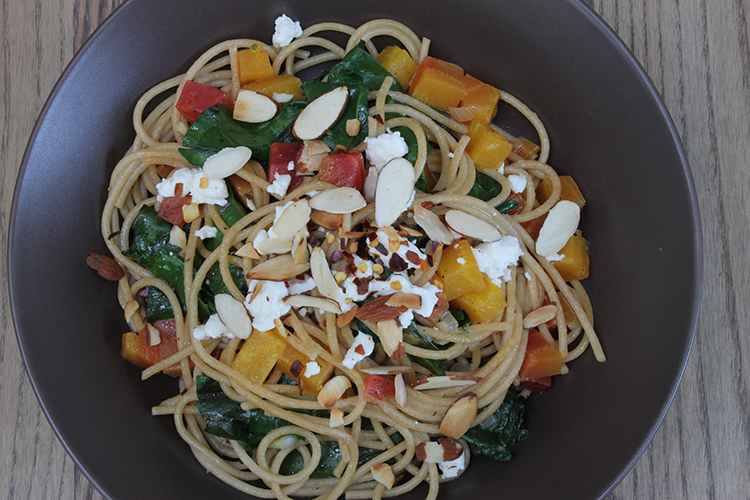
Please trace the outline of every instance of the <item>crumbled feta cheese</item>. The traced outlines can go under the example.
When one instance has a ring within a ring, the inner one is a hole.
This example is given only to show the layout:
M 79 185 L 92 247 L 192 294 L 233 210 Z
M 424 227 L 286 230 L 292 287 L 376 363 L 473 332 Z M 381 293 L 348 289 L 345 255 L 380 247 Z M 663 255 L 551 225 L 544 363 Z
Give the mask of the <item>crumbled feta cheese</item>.
M 225 181 L 220 179 L 209 179 L 203 175 L 202 169 L 196 168 L 179 168 L 171 176 L 163 180 L 156 185 L 157 193 L 157 201 L 161 202 L 165 198 L 171 197 L 175 196 L 175 191 L 177 184 L 182 184 L 182 197 L 190 194 L 194 203 L 203 204 L 225 205 L 227 203 L 228 193 Z
M 348 368 L 353 369 L 356 364 L 374 351 L 374 341 L 371 336 L 362 332 L 358 332 L 360 333 L 356 336 L 352 345 L 347 352 L 342 364 Z
M 462 452 L 462 455 L 455 459 L 451 461 L 439 462 L 438 465 L 442 472 L 441 479 L 448 479 L 457 477 L 460 472 L 465 469 L 466 465 L 464 454 Z
M 511 191 L 515 193 L 522 193 L 525 189 L 527 184 L 527 180 L 525 176 L 519 175 L 509 175 L 508 179 L 510 182 L 511 187 Z
M 497 285 L 501 286 L 503 281 L 508 281 L 511 277 L 511 271 L 509 268 L 516 265 L 523 252 L 518 239 L 512 236 L 503 236 L 500 240 L 489 243 L 483 243 L 473 248 L 472 251 L 480 270 L 484 273 Z
M 452 158 L 454 157 L 454 153 L 450 152 L 448 152 L 447 155 L 448 158 Z
M 391 160 L 395 158 L 403 157 L 409 150 L 405 140 L 401 136 L 400 132 L 388 132 L 375 137 L 369 137 L 365 139 L 366 146 L 366 155 L 370 165 L 379 169 Z
M 272 95 L 273 100 L 277 102 L 278 103 L 282 103 L 290 101 L 294 96 L 293 94 L 284 93 L 280 93 L 274 92 Z
M 275 196 L 279 199 L 283 199 L 286 194 L 289 187 L 291 183 L 291 175 L 277 175 L 273 183 L 267 187 L 267 191 L 271 194 Z
M 197 230 L 195 234 L 199 239 L 203 240 L 216 237 L 218 233 L 218 229 L 213 226 L 204 226 Z
M 305 364 L 305 370 L 303 375 L 305 378 L 309 378 L 320 373 L 321 369 L 318 363 L 314 361 L 311 361 Z
M 314 289 L 317 286 L 314 280 L 309 276 L 305 276 L 304 280 L 293 279 L 288 282 L 288 291 L 290 295 L 299 295 Z
M 197 326 L 193 331 L 193 337 L 197 340 L 204 340 L 210 338 L 218 338 L 223 336 L 232 337 L 234 336 L 228 331 L 226 327 L 222 322 L 217 314 L 212 314 L 205 324 Z
M 283 14 L 275 20 L 275 31 L 271 41 L 276 48 L 281 48 L 290 44 L 294 38 L 301 36 L 303 31 L 299 22 L 293 20 L 284 14 Z
M 291 311 L 291 307 L 283 300 L 288 294 L 286 285 L 282 282 L 259 280 L 251 280 L 248 286 L 248 294 L 244 302 L 246 308 L 253 319 L 253 327 L 260 331 L 267 331 L 275 328 L 274 320 L 280 318 Z M 254 291 L 257 286 L 263 286 L 255 298 L 251 301 Z
M 459 257 L 455 260 L 461 265 L 465 265 L 467 261 L 466 260 L 466 259 L 462 257 Z

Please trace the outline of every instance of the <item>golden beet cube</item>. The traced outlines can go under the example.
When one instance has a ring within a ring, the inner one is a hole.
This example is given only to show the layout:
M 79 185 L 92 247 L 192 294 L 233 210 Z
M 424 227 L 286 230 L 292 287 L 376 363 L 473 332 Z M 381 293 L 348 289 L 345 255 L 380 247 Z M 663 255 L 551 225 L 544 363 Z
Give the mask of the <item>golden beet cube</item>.
M 470 141 L 466 148 L 466 151 L 472 159 L 476 166 L 496 170 L 501 167 L 514 146 L 502 135 L 485 124 L 478 120 L 474 120 L 469 130 Z
M 482 275 L 485 286 L 484 290 L 477 292 L 472 292 L 464 294 L 450 302 L 451 307 L 463 309 L 467 313 L 474 323 L 482 323 L 491 322 L 499 320 L 506 306 L 506 301 L 502 289 L 494 283 L 486 276 L 486 275 Z
M 241 87 L 246 90 L 251 90 L 267 96 L 273 99 L 273 94 L 284 94 L 293 95 L 292 100 L 301 100 L 305 98 L 301 88 L 301 80 L 293 75 L 283 74 L 264 79 L 250 82 L 245 84 Z
M 242 50 L 237 53 L 239 66 L 240 84 L 243 85 L 249 82 L 267 79 L 274 75 L 269 56 L 265 51 L 259 42 L 248 49 Z
M 417 66 L 408 51 L 402 48 L 395 46 L 387 46 L 377 57 L 377 61 L 388 71 L 395 76 L 401 86 L 406 89 L 408 88 L 412 78 L 417 70 Z
M 285 374 L 299 383 L 303 395 L 317 395 L 328 380 L 333 372 L 334 366 L 321 358 L 316 358 L 314 361 L 320 366 L 320 372 L 309 377 L 305 376 L 306 368 L 311 359 L 288 343 L 286 348 L 276 363 L 276 367 Z
M 274 368 L 279 358 L 287 346 L 287 343 L 273 331 L 259 331 L 254 329 L 253 332 L 248 339 L 244 341 L 232 364 L 232 368 L 240 373 L 250 380 L 259 384 L 263 383 Z
M 561 260 L 553 262 L 554 266 L 561 275 L 563 279 L 567 281 L 582 280 L 589 276 L 589 254 L 588 243 L 586 239 L 582 237 L 580 231 L 576 231 L 559 253 L 564 256 Z
M 443 282 L 447 300 L 450 301 L 467 293 L 479 292 L 485 289 L 485 284 L 468 240 L 462 240 L 444 248 L 437 272 Z

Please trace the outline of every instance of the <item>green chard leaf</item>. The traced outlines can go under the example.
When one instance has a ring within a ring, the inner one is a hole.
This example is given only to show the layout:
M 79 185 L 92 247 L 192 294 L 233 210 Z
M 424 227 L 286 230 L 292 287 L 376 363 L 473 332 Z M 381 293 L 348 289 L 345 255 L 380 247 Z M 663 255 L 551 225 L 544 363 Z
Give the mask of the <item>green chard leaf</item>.
M 393 78 L 392 90 L 403 93 L 405 92 L 394 75 L 389 72 L 372 56 L 363 48 L 365 44 L 360 44 L 348 52 L 343 59 L 332 68 L 328 75 L 327 81 L 337 87 L 342 85 L 353 86 L 363 85 L 370 91 L 378 90 L 382 85 L 384 80 L 388 75 Z
M 516 445 L 519 440 L 524 438 L 529 434 L 523 425 L 523 417 L 525 410 L 525 399 L 518 394 L 514 386 L 511 386 L 508 391 L 502 404 L 490 417 L 480 424 L 468 430 L 462 437 L 468 442 L 473 453 L 489 456 L 498 461 L 507 461 L 511 459 L 511 451 Z

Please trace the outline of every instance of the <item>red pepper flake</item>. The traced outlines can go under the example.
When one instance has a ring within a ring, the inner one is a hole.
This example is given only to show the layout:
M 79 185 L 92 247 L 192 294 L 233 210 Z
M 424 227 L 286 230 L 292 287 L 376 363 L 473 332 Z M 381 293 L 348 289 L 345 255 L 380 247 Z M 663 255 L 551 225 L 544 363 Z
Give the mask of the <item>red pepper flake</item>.
M 434 204 L 432 201 L 426 201 L 422 202 L 422 207 L 426 209 L 428 209 L 435 205 Z
M 120 235 L 121 233 L 121 231 L 116 231 L 109 235 L 108 239 L 110 240 Z
M 332 252 L 330 259 L 330 263 L 335 263 L 339 262 L 344 259 L 344 255 L 341 251 L 335 250 L 337 251 Z
M 365 350 L 362 344 L 359 344 L 355 347 L 354 352 L 356 353 L 363 356 L 365 355 Z
M 377 238 L 376 233 L 370 233 L 367 235 L 367 239 L 369 243 L 370 242 Z
M 340 241 L 340 247 L 342 251 L 346 250 L 346 245 L 347 241 L 346 238 L 340 238 L 339 243 Z
M 406 252 L 405 256 L 407 260 L 416 266 L 419 266 L 420 262 L 420 258 L 416 252 L 410 250 Z
M 299 359 L 296 359 L 292 364 L 290 367 L 290 371 L 293 378 L 299 378 L 301 373 L 303 369 L 303 365 Z
M 433 259 L 432 255 L 428 254 L 426 256 L 428 266 L 431 267 L 433 266 Z
M 307 241 L 313 248 L 318 247 L 320 246 L 320 242 L 318 240 L 314 235 L 310 234 Z
M 382 243 L 378 242 L 377 246 L 375 248 L 380 254 L 384 255 L 388 255 L 389 251 L 386 248 Z
M 353 282 L 357 288 L 358 295 L 364 295 L 368 293 L 369 289 L 369 285 L 372 279 L 372 278 L 368 277 L 366 278 L 354 278 Z
M 385 123 L 383 116 L 381 114 L 377 114 L 376 116 L 375 114 L 375 120 L 381 125 Z
M 137 293 L 136 292 L 136 297 L 145 299 L 148 297 L 149 287 L 144 287 L 140 289 L 139 289 Z
M 396 272 L 400 272 L 404 271 L 408 268 L 408 264 L 399 255 L 394 253 L 391 257 L 389 261 L 389 267 L 392 271 Z

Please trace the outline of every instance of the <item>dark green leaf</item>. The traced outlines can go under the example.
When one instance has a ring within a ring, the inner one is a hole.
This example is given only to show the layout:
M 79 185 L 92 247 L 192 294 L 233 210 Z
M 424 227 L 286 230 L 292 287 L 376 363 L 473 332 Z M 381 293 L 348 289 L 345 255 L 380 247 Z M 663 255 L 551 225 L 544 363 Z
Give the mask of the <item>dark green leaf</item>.
M 362 85 L 373 91 L 379 89 L 382 85 L 384 79 L 388 76 L 393 77 L 393 83 L 391 89 L 398 92 L 405 92 L 394 75 L 389 72 L 373 57 L 365 50 L 361 46 L 357 46 L 348 52 L 344 58 L 331 69 L 328 75 L 327 81 L 337 87 L 343 85 L 351 86 L 356 85 Z
M 517 200 L 510 199 L 506 199 L 506 200 L 497 206 L 497 210 L 501 213 L 507 213 L 518 208 L 519 204 Z
M 449 311 L 453 317 L 457 320 L 459 328 L 461 328 L 465 333 L 469 333 L 467 328 L 472 324 L 471 318 L 469 316 L 463 309 L 458 308 L 454 309 L 450 309 Z
M 511 459 L 511 451 L 516 445 L 519 440 L 524 438 L 529 434 L 523 425 L 523 417 L 525 409 L 525 399 L 519 396 L 514 386 L 511 386 L 508 391 L 502 404 L 490 417 L 480 424 L 470 429 L 462 437 L 468 442 L 473 453 L 489 456 L 499 461 L 507 461 Z
M 146 321 L 150 323 L 161 320 L 170 319 L 174 317 L 173 310 L 170 303 L 165 294 L 161 292 L 158 288 L 151 286 L 148 289 L 148 293 L 146 301 Z
M 477 172 L 475 182 L 472 188 L 469 192 L 468 195 L 479 199 L 486 202 L 499 195 L 502 191 L 502 186 L 491 177 L 483 173 Z

